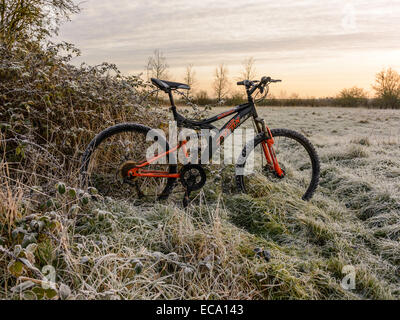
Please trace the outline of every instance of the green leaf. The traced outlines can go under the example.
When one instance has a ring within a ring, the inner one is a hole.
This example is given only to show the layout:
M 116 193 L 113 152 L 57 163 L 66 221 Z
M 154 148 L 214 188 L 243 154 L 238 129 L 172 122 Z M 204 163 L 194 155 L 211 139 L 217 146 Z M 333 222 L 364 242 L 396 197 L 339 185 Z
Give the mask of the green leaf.
M 51 199 L 49 199 L 46 203 L 47 207 L 49 208 L 53 206 L 54 204 L 53 200 Z
M 59 194 L 63 195 L 66 191 L 66 187 L 64 183 L 63 182 L 59 182 L 56 186 L 59 193 Z
M 143 265 L 140 263 L 141 264 L 137 264 L 134 269 L 135 269 L 136 274 L 140 274 L 141 273 L 143 269 Z
M 18 145 L 15 151 L 16 155 L 18 156 L 20 155 L 23 159 L 25 156 L 25 154 L 24 149 L 25 149 L 23 145 Z
M 13 261 L 15 262 L 10 262 L 10 264 L 8 266 L 8 270 L 13 276 L 18 277 L 22 275 L 23 271 L 23 266 L 24 266 L 22 262 L 20 261 Z
M 89 194 L 93 195 L 97 195 L 98 194 L 98 190 L 97 189 L 93 187 L 90 187 L 88 188 Z
M 81 202 L 83 205 L 87 205 L 89 203 L 89 199 L 90 195 L 89 196 L 86 192 L 82 197 L 81 200 Z
M 75 198 L 76 198 L 77 193 L 75 188 L 69 188 L 68 193 L 70 197 Z
M 50 289 L 45 290 L 45 294 L 47 297 L 47 298 L 51 299 L 55 297 L 55 295 L 56 297 L 58 293 L 57 290 L 49 288 Z
M 37 286 L 33 288 L 32 291 L 33 292 L 35 293 L 37 299 L 41 300 L 42 299 L 45 297 L 45 289 L 44 289 L 41 287 Z

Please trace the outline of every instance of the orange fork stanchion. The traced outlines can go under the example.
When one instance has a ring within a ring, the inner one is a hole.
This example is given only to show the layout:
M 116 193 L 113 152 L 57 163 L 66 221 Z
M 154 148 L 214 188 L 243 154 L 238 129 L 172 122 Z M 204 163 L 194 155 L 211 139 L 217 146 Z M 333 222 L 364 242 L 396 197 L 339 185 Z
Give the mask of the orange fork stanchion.
M 277 158 L 275 152 L 273 148 L 274 140 L 272 136 L 272 134 L 269 128 L 267 126 L 267 130 L 270 138 L 265 141 L 267 142 L 263 141 L 261 142 L 265 157 L 266 157 L 268 164 L 273 166 L 274 169 L 280 178 L 283 174 L 284 174 L 278 163 Z

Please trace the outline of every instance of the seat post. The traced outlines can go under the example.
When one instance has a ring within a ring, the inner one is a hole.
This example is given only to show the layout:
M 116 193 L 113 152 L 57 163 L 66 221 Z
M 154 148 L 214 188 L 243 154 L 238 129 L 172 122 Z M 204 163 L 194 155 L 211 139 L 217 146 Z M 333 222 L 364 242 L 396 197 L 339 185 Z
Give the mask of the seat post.
M 168 94 L 172 109 L 173 108 L 175 108 L 173 97 L 171 90 L 168 90 Z
M 171 105 L 171 109 L 175 120 L 177 119 L 177 115 L 176 106 L 175 106 L 173 97 L 172 92 L 171 90 L 168 90 L 168 94 Z

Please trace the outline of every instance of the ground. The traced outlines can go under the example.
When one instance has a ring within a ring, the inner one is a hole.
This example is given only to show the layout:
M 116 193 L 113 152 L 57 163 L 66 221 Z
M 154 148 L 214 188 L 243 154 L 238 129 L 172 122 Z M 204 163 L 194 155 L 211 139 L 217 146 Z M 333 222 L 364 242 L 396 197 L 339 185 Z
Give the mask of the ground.
M 62 236 L 57 245 L 39 243 L 36 253 L 36 266 L 52 265 L 56 267 L 57 281 L 70 287 L 68 298 L 115 299 L 217 299 L 399 299 L 400 295 L 400 137 L 400 111 L 333 108 L 265 107 L 258 110 L 271 128 L 289 128 L 301 132 L 313 142 L 321 159 L 321 181 L 314 198 L 309 202 L 304 202 L 290 186 L 265 182 L 261 193 L 246 195 L 237 193 L 229 166 L 220 174 L 210 174 L 207 184 L 196 196 L 188 210 L 183 209 L 180 202 L 175 202 L 173 196 L 169 201 L 138 206 L 132 203 L 109 198 L 82 204 L 67 218 L 60 218 L 63 226 Z M 343 288 L 342 283 L 346 276 L 354 276 L 354 288 Z M 68 195 L 57 195 L 58 202 L 68 203 Z M 18 293 L 3 290 L 3 295 L 10 297 Z M 222 112 L 223 108 L 214 108 L 211 113 Z M 25 298 L 25 290 L 18 295 Z

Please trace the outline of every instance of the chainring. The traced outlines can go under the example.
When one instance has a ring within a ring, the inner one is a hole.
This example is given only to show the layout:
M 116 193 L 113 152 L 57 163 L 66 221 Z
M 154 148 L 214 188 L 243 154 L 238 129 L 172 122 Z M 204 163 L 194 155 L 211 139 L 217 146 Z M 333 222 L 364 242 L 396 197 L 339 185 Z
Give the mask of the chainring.
M 206 179 L 206 174 L 202 166 L 197 164 L 186 164 L 188 165 L 184 165 L 180 171 L 180 181 L 185 188 L 189 191 L 195 191 L 200 189 L 205 185 Z

